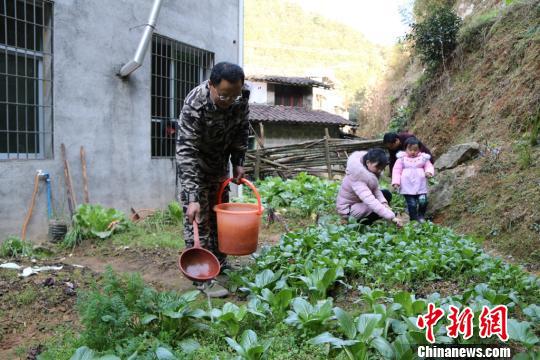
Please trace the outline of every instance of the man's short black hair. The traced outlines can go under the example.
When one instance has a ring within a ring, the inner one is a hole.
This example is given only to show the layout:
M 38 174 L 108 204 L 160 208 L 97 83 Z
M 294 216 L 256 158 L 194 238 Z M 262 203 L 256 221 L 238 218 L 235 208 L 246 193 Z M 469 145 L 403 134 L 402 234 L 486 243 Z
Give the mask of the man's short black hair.
M 245 77 L 243 69 L 239 66 L 235 64 L 227 62 L 220 62 L 213 67 L 211 72 L 210 79 L 211 83 L 215 86 L 219 85 L 222 79 L 224 79 L 231 83 L 236 83 L 240 81 L 244 84 Z
M 420 141 L 415 137 L 410 137 L 407 139 L 406 140 L 404 144 L 405 146 L 406 147 L 410 145 L 420 145 Z
M 383 144 L 393 144 L 398 138 L 398 134 L 394 132 L 387 132 L 389 133 L 385 133 L 383 139 Z
M 364 157 L 363 159 L 363 163 L 367 168 L 367 161 L 370 161 L 372 163 L 376 163 L 378 168 L 383 168 L 387 166 L 389 162 L 388 156 L 385 150 L 384 150 L 380 148 L 371 148 Z

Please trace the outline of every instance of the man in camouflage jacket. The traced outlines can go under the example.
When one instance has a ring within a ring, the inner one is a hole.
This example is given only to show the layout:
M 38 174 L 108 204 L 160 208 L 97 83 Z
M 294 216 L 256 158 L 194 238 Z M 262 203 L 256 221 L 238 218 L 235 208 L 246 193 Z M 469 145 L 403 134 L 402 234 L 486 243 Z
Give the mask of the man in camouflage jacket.
M 244 74 L 242 68 L 234 64 L 223 62 L 215 65 L 212 70 L 210 80 L 205 81 L 195 88 L 187 95 L 179 118 L 176 153 L 179 181 L 181 187 L 180 196 L 185 216 L 184 223 L 184 236 L 187 248 L 194 245 L 192 224 L 194 220 L 198 222 L 201 246 L 213 252 L 225 267 L 226 256 L 218 251 L 216 214 L 213 210 L 220 184 L 229 177 L 229 158 L 233 167 L 233 176 L 238 182 L 244 175 L 243 165 L 248 143 L 249 125 L 248 121 L 249 107 L 249 91 L 244 84 Z M 224 191 L 222 202 L 228 202 L 228 191 Z

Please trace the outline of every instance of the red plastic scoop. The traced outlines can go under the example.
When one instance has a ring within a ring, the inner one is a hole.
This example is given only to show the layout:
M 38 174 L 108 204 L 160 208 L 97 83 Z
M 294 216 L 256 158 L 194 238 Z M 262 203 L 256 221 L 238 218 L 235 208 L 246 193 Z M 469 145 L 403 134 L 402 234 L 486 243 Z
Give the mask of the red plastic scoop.
M 179 257 L 178 262 L 179 268 L 185 276 L 191 280 L 198 281 L 207 281 L 216 277 L 220 271 L 220 263 L 213 253 L 201 247 L 199 237 L 198 225 L 194 220 L 193 224 L 194 234 L 194 246 L 183 250 Z

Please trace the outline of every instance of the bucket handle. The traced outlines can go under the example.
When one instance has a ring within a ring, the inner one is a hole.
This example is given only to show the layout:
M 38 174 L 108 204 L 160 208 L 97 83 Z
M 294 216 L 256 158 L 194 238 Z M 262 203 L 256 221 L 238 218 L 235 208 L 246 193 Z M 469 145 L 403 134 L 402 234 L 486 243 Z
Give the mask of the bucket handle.
M 247 185 L 254 193 L 256 197 L 258 204 L 258 215 L 262 214 L 263 212 L 262 204 L 259 192 L 258 191 L 254 185 L 249 181 L 247 179 L 241 178 L 240 181 L 243 184 Z M 217 203 L 215 204 L 221 204 L 222 196 L 225 188 L 233 179 L 234 178 L 229 178 L 222 183 L 218 193 Z

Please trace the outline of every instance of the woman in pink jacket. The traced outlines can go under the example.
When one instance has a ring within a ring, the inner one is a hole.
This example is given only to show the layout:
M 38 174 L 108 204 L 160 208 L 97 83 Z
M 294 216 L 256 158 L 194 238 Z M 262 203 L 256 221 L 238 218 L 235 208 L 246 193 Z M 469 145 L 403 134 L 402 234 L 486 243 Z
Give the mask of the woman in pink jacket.
M 405 141 L 406 148 L 405 152 L 398 152 L 396 162 L 392 172 L 392 186 L 396 189 L 400 189 L 400 193 L 405 197 L 409 214 L 410 220 L 416 220 L 423 223 L 427 206 L 427 195 L 428 191 L 427 178 L 434 176 L 434 168 L 430 160 L 431 155 L 419 151 L 419 141 L 415 138 L 411 137 Z
M 375 148 L 368 151 L 362 151 L 354 152 L 348 159 L 346 170 L 346 175 L 341 185 L 338 195 L 336 205 L 337 212 L 343 217 L 347 218 L 351 216 L 368 225 L 381 218 L 394 222 L 398 226 L 402 225 L 401 221 L 391 209 L 389 205 L 392 194 L 387 190 L 379 190 L 379 177 L 388 163 L 388 157 L 385 151 L 379 148 Z

